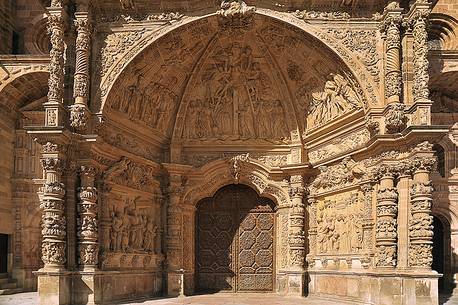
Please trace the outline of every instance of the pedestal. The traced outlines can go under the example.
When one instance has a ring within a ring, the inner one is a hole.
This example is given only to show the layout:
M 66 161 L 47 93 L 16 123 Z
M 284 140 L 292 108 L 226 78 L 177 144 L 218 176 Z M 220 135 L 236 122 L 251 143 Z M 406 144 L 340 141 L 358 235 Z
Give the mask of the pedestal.
M 38 277 L 38 287 L 39 305 L 71 305 L 71 278 L 70 274 L 66 273 L 64 274 L 60 273 L 42 272 L 38 271 L 36 274 Z
M 184 278 L 185 276 L 185 271 L 183 270 L 178 270 L 176 271 L 169 271 L 167 275 L 167 294 L 169 297 L 173 297 L 184 296 L 185 286 L 185 282 Z
M 306 273 L 303 271 L 280 271 L 277 275 L 277 291 L 279 294 L 291 296 L 304 296 L 306 291 L 306 286 L 305 279 Z

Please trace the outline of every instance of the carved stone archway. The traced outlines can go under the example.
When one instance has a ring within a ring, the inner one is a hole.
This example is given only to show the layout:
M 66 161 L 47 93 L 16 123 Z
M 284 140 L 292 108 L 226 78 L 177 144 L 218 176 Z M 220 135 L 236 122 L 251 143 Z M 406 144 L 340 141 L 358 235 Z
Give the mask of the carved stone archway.
M 197 203 L 204 198 L 210 198 L 221 188 L 228 185 L 247 185 L 261 197 L 266 197 L 275 203 L 276 232 L 275 253 L 276 260 L 274 273 L 276 284 L 275 291 L 296 295 L 302 295 L 305 283 L 303 277 L 305 258 L 305 234 L 303 229 L 304 223 L 304 207 L 302 201 L 304 193 L 300 191 L 303 187 L 301 175 L 293 175 L 286 169 L 272 169 L 246 154 L 224 159 L 213 161 L 199 168 L 184 167 L 172 164 L 165 165 L 170 177 L 170 203 L 167 209 L 167 227 L 169 247 L 167 251 L 168 263 L 168 291 L 170 295 L 180 294 L 179 279 L 184 271 L 184 292 L 189 294 L 194 292 L 194 280 L 196 267 L 194 254 L 196 250 L 190 240 L 195 240 L 196 207 Z M 181 242 L 176 243 L 181 236 Z

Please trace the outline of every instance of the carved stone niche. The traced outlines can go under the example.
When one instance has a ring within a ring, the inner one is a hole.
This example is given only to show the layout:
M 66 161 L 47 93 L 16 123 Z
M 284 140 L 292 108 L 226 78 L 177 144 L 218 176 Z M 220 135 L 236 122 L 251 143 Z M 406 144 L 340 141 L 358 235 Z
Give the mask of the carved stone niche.
M 102 255 L 101 262 L 102 269 L 109 270 L 142 269 L 159 269 L 164 258 L 162 253 L 161 244 L 161 214 L 160 203 L 157 199 L 149 197 L 131 195 L 122 197 L 111 194 L 107 197 L 105 211 L 109 212 L 105 219 L 109 219 L 106 230 L 102 230 L 107 234 L 105 248 Z

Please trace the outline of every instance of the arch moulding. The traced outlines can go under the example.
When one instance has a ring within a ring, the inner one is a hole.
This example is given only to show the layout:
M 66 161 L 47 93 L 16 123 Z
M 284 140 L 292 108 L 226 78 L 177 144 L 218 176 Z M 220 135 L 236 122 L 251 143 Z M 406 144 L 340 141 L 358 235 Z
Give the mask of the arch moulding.
M 320 43 L 332 53 L 343 65 L 343 67 L 349 71 L 359 87 L 358 90 L 363 100 L 363 106 L 366 111 L 369 104 L 373 104 L 377 103 L 377 95 L 378 91 L 377 86 L 373 83 L 372 78 L 366 70 L 362 62 L 353 59 L 352 52 L 336 40 L 336 39 L 319 28 L 295 17 L 290 13 L 277 12 L 267 9 L 258 8 L 255 13 L 260 16 L 268 17 L 281 22 L 290 27 L 302 31 L 313 39 Z M 129 48 L 116 60 L 101 79 L 100 84 L 96 90 L 93 106 L 93 112 L 101 115 L 114 84 L 116 83 L 123 72 L 134 60 L 160 39 L 183 27 L 188 26 L 205 19 L 215 17 L 217 13 L 213 13 L 200 16 L 185 16 L 180 19 L 154 29 L 149 32 L 144 28 L 140 30 L 141 34 L 139 39 L 133 42 Z
M 184 203 L 195 207 L 199 200 L 204 198 L 211 197 L 221 188 L 229 184 L 243 184 L 252 188 L 261 196 L 271 199 L 276 203 L 277 207 L 287 207 L 290 201 L 287 189 L 287 182 L 277 181 L 272 178 L 272 170 L 247 155 L 240 155 L 229 159 L 222 159 L 211 162 L 189 173 L 188 178 L 182 198 Z M 283 173 L 275 173 L 282 177 L 287 175 Z

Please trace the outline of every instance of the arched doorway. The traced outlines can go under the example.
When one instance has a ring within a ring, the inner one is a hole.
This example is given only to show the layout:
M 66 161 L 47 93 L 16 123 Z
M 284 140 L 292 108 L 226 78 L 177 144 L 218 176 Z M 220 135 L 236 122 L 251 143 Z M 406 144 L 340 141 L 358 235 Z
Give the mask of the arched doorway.
M 203 199 L 197 204 L 196 241 L 196 289 L 201 292 L 230 291 L 234 292 L 241 291 L 273 291 L 275 286 L 274 279 L 275 220 L 274 203 L 269 199 L 260 196 L 250 187 L 243 185 L 229 185 L 220 189 L 213 197 Z
M 433 245 L 433 253 L 432 251 L 433 258 L 432 269 L 443 275 L 439 278 L 438 283 L 439 293 L 445 298 L 451 295 L 454 285 L 453 275 L 451 269 L 451 248 L 450 231 L 449 226 L 447 220 L 442 219 L 444 218 L 434 216 L 433 221 L 434 230 Z

